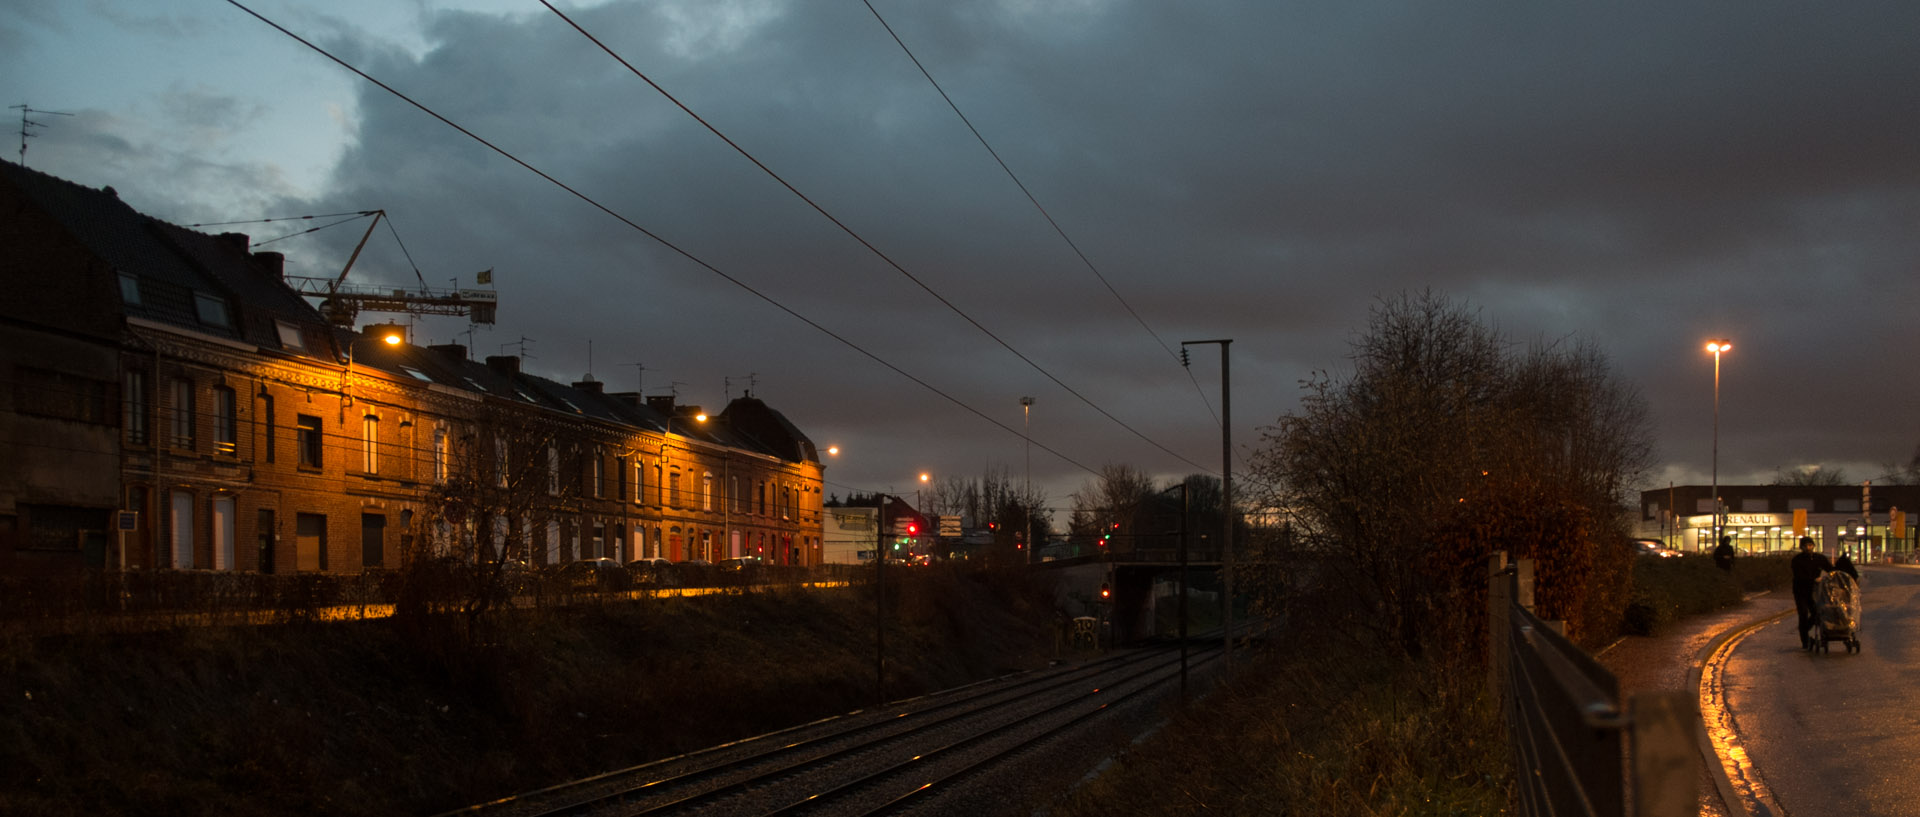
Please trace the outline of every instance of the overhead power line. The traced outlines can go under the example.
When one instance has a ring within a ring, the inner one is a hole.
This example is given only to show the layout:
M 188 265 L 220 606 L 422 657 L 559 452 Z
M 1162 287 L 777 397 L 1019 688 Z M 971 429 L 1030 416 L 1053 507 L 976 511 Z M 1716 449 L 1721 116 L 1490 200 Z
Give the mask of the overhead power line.
M 878 22 L 997 164 L 1084 265 L 1154 341 L 1176 361 L 1181 361 L 1181 357 L 1144 319 L 1067 233 L 974 125 L 956 103 L 869 0 L 861 0 Z M 1194 386 L 1196 394 L 1206 407 L 1216 426 L 1221 424 L 1220 418 L 1191 370 L 1183 365 L 1183 371 Z
M 987 422 L 1011 434 L 1020 432 L 837 333 L 642 226 L 591 197 L 496 145 L 319 46 L 294 33 L 236 0 L 227 0 L 228 3 L 413 107 L 443 123 L 461 134 L 649 238 L 662 246 L 888 369 Z M 1036 441 L 1034 445 L 1097 477 L 1098 471 L 1046 445 Z
M 1190 460 L 1134 428 L 1076 390 L 1013 346 L 917 277 L 877 247 L 794 186 L 690 108 L 577 22 L 546 0 L 539 0 L 550 11 L 738 153 L 894 270 L 1033 369 L 1100 414 L 1142 440 L 1179 460 L 1202 470 L 1207 467 Z

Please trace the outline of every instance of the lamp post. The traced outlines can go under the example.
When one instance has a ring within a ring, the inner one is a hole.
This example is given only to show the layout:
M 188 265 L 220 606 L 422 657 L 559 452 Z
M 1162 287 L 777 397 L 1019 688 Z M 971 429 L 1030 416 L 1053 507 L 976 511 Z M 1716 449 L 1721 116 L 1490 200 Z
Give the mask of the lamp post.
M 1032 397 L 1024 396 L 1019 399 L 1023 410 L 1023 431 L 1025 466 L 1023 481 L 1023 496 L 1020 504 L 1023 512 L 1025 533 L 1024 544 L 1027 565 L 1032 565 L 1035 546 L 1031 536 L 1031 509 L 1029 505 L 1031 495 L 1030 472 L 1030 409 L 1034 402 Z
M 1717 450 L 1720 372 L 1720 364 L 1721 354 L 1731 350 L 1731 341 L 1724 339 L 1713 339 L 1706 344 L 1706 350 L 1714 355 L 1713 410 L 1712 460 L 1711 465 L 1712 539 L 1709 546 L 1717 546 L 1722 536 L 1721 527 L 1721 503 L 1717 487 Z
M 697 423 L 705 423 L 708 418 L 704 413 L 694 415 L 689 418 L 681 416 L 676 413 L 671 413 L 666 416 L 665 433 L 661 442 L 660 458 L 662 466 L 662 483 L 659 488 L 663 495 L 662 505 L 676 509 L 679 498 L 678 480 L 674 479 L 667 458 L 666 451 L 670 444 L 668 437 L 673 435 L 674 421 L 690 419 Z M 687 549 L 691 551 L 694 541 L 690 528 L 687 535 Z M 668 493 L 667 480 L 672 480 L 673 490 L 670 496 Z M 691 450 L 682 445 L 683 450 Z

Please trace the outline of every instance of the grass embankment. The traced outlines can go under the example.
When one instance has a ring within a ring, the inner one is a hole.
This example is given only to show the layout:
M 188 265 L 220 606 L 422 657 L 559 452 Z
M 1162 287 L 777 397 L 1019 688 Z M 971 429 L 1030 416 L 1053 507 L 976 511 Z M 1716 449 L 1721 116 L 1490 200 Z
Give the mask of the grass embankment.
M 857 709 L 874 702 L 874 607 L 870 592 L 785 591 L 585 606 L 506 618 L 481 644 L 392 622 L 215 628 L 156 633 L 17 639 L 0 646 L 0 813 L 47 815 L 154 814 L 423 814 L 441 811 Z M 967 576 L 924 573 L 890 587 L 889 698 L 910 695 L 1045 662 L 1052 652 L 1047 596 Z
M 1333 817 L 1374 817 L 1381 815 L 1489 815 L 1505 813 L 1510 774 L 1504 723 L 1482 695 L 1484 677 L 1464 668 L 1411 661 L 1361 643 L 1298 629 L 1286 633 L 1230 686 L 1189 711 L 1174 716 L 1162 731 L 1132 749 L 1117 765 L 1052 809 L 1052 817 L 1106 817 L 1113 814 L 1326 815 Z M 1682 618 L 1738 604 L 1746 593 L 1784 587 L 1788 582 L 1787 555 L 1737 558 L 1732 574 L 1717 568 L 1708 556 L 1636 559 L 1623 633 L 1650 634 Z

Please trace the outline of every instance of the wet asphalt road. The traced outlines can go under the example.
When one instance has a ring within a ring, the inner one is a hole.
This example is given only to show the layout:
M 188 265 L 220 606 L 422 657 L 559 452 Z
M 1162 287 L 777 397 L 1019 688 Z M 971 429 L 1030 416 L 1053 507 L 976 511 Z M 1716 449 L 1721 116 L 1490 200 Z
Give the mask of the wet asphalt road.
M 1826 654 L 1801 651 L 1795 617 L 1790 614 L 1757 630 L 1738 644 L 1726 664 L 1727 699 L 1740 739 L 1779 812 L 1794 817 L 1920 816 L 1920 568 L 1871 567 L 1862 569 L 1863 618 L 1859 630 L 1862 652 L 1850 655 L 1836 642 Z

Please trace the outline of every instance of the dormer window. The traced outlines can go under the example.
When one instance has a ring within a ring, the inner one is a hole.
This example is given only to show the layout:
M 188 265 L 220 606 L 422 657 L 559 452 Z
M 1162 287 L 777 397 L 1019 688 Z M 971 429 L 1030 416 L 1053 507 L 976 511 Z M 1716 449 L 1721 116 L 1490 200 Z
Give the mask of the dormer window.
M 224 328 L 232 328 L 226 302 L 218 297 L 205 293 L 195 292 L 195 306 L 198 319 L 202 324 Z
M 282 320 L 276 320 L 275 324 L 279 339 L 284 349 L 295 351 L 305 351 L 304 340 L 300 328 L 295 324 Z
M 120 292 L 124 304 L 131 305 L 138 305 L 142 303 L 139 286 L 138 278 L 133 274 L 122 272 L 119 276 Z

